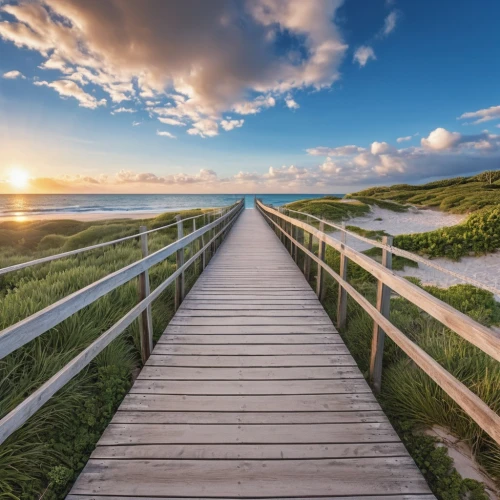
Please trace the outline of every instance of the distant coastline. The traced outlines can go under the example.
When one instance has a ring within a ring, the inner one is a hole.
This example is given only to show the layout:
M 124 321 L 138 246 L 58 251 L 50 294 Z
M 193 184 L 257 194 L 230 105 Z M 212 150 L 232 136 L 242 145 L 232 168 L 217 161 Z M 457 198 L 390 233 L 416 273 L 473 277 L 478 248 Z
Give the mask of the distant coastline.
M 0 222 L 14 220 L 36 220 L 69 219 L 85 221 L 124 218 L 145 218 L 154 217 L 161 213 L 178 210 L 184 210 L 227 206 L 244 196 L 248 207 L 253 205 L 254 195 L 230 194 L 204 194 L 200 195 L 190 194 L 186 195 L 168 194 L 107 194 L 103 195 L 65 194 L 44 195 L 38 194 L 19 195 L 11 194 L 0 194 Z M 325 194 L 256 194 L 266 203 L 278 206 L 305 198 L 319 198 Z M 342 193 L 335 196 L 344 196 Z

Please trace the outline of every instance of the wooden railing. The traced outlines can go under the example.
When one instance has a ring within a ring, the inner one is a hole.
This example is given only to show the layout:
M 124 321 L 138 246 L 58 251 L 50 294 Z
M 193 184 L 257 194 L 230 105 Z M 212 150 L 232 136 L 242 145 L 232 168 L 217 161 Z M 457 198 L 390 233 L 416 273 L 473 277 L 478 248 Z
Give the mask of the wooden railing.
M 384 338 L 386 334 L 433 380 L 487 433 L 500 445 L 500 417 L 485 403 L 389 321 L 390 299 L 390 292 L 393 291 L 413 303 L 446 326 L 496 360 L 500 362 L 500 336 L 490 329 L 484 326 L 405 279 L 398 276 L 390 270 L 390 255 L 383 255 L 383 263 L 380 264 L 369 257 L 345 245 L 345 240 L 339 241 L 324 233 L 322 225 L 318 229 L 300 220 L 290 217 L 271 207 L 264 205 L 260 200 L 256 200 L 256 207 L 281 239 L 297 263 L 299 250 L 303 252 L 305 257 L 304 272 L 309 279 L 312 261 L 316 262 L 318 269 L 316 281 L 316 291 L 320 299 L 324 299 L 324 273 L 330 275 L 339 285 L 337 321 L 342 328 L 346 320 L 347 295 L 353 298 L 368 314 L 374 320 L 374 332 L 371 351 L 369 380 L 375 392 L 379 392 L 381 384 Z M 347 281 L 347 261 L 351 260 L 378 279 L 377 304 L 375 307 Z M 325 245 L 337 250 L 341 255 L 340 275 L 325 263 Z M 312 241 L 313 237 L 319 242 L 318 256 L 313 252 Z M 304 244 L 305 232 L 309 234 L 307 248 Z
M 106 347 L 140 316 L 141 355 L 144 363 L 147 359 L 152 349 L 151 305 L 169 285 L 175 282 L 176 290 L 175 308 L 178 308 L 184 297 L 184 272 L 200 257 L 204 269 L 209 249 L 214 253 L 244 208 L 244 201 L 240 200 L 233 206 L 222 209 L 219 217 L 198 229 L 194 226 L 190 234 L 183 236 L 183 220 L 177 218 L 178 240 L 148 256 L 146 235 L 156 230 L 142 231 L 140 235 L 143 258 L 81 289 L 0 332 L 0 359 L 46 332 L 80 310 L 134 278 L 139 277 L 139 303 L 46 382 L 3 418 L 0 422 L 0 444 L 4 441 L 57 392 L 84 368 Z M 174 254 L 177 256 L 177 270 L 150 293 L 148 270 Z M 199 250 L 191 252 L 188 260 L 184 262 L 184 248 L 199 240 Z M 137 235 L 83 249 L 83 252 L 138 236 Z M 55 260 L 65 254 L 60 254 L 43 261 Z M 32 261 L 32 265 L 39 264 L 40 260 Z

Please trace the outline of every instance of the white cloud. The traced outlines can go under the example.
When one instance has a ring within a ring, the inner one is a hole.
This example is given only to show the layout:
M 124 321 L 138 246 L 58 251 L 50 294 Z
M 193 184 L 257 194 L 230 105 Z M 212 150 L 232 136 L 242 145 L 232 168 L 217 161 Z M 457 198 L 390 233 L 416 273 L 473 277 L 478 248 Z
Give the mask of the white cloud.
M 381 32 L 382 37 L 383 36 L 387 36 L 391 33 L 393 32 L 396 27 L 397 21 L 399 16 L 398 15 L 397 11 L 393 11 L 385 18 L 384 25 L 384 26 Z
M 394 147 L 390 146 L 387 142 L 378 142 L 376 141 L 371 144 L 371 148 L 370 150 L 373 155 L 379 155 L 384 154 L 391 153 L 395 151 Z
M 193 127 L 187 130 L 187 133 L 191 135 L 198 135 L 204 138 L 209 137 L 213 137 L 217 136 L 219 132 L 218 128 L 218 124 L 214 120 L 208 119 L 202 119 L 193 123 Z
M 162 117 L 158 117 L 158 120 L 162 123 L 174 126 L 185 126 L 187 125 L 183 122 L 179 120 L 172 118 Z
M 424 148 L 440 151 L 450 149 L 456 146 L 460 143 L 462 137 L 460 133 L 454 132 L 450 132 L 443 128 L 437 128 L 429 134 L 428 138 L 422 138 L 421 143 Z
M 35 81 L 33 85 L 40 86 L 46 86 L 52 88 L 64 98 L 71 97 L 79 101 L 79 106 L 91 109 L 96 109 L 97 107 L 106 105 L 106 99 L 97 100 L 95 97 L 87 93 L 73 81 L 67 80 L 58 80 L 50 83 L 46 81 Z
M 333 147 L 335 148 L 321 147 L 311 148 L 306 150 L 309 155 L 316 156 L 347 156 L 351 155 L 365 151 L 365 148 L 353 145 L 345 145 L 347 146 Z
M 373 48 L 368 46 L 360 46 L 355 52 L 353 57 L 353 61 L 357 62 L 360 66 L 360 67 L 364 67 L 370 59 L 376 60 L 376 57 Z
M 285 98 L 285 102 L 286 106 L 290 109 L 297 109 L 300 107 L 298 103 L 289 95 Z
M 156 133 L 156 135 L 170 138 L 170 139 L 174 139 L 177 137 L 171 133 L 167 131 L 163 131 L 157 130 Z
M 133 121 L 132 124 L 132 126 L 139 126 L 144 123 L 141 121 Z
M 6 79 L 15 79 L 19 78 L 22 79 L 26 79 L 26 78 L 20 71 L 16 70 L 11 70 L 13 71 L 9 71 L 3 74 L 3 78 Z
M 397 138 L 397 143 L 401 143 L 404 142 L 409 141 L 414 137 L 412 136 L 403 136 L 405 137 L 401 137 Z
M 262 110 L 270 107 L 274 107 L 276 102 L 272 96 L 260 96 L 252 101 L 241 102 L 234 105 L 233 111 L 239 114 L 244 115 L 257 114 Z
M 275 105 L 276 99 L 283 99 L 290 94 L 289 102 L 295 109 L 293 92 L 299 89 L 327 89 L 340 78 L 339 68 L 347 49 L 337 26 L 336 12 L 344 0 L 305 1 L 301 0 L 243 0 L 239 2 L 224 1 L 186 0 L 182 2 L 164 2 L 125 0 L 106 2 L 82 2 L 78 0 L 42 0 L 38 2 L 21 1 L 17 4 L 0 2 L 0 15 L 7 14 L 8 21 L 0 22 L 0 38 L 17 46 L 37 51 L 43 59 L 40 67 L 61 73 L 55 80 L 45 82 L 65 97 L 76 97 L 82 106 L 94 109 L 103 104 L 103 100 L 91 100 L 94 91 L 105 92 L 113 103 L 134 100 L 134 106 L 146 106 L 149 111 L 171 107 L 173 111 L 157 115 L 186 122 L 188 133 L 210 138 L 218 134 L 214 127 L 209 130 L 196 124 L 206 120 L 217 123 L 229 110 L 244 115 L 257 113 Z M 293 42 L 285 52 L 280 41 L 280 34 L 285 33 Z M 117 29 L 117 18 L 120 26 L 127 29 Z
M 120 113 L 133 113 L 138 112 L 134 109 L 130 108 L 120 107 L 121 108 L 114 109 L 111 113 L 111 114 Z
M 462 114 L 458 119 L 462 120 L 467 119 L 477 119 L 472 123 L 477 124 L 493 120 L 500 119 L 500 106 L 491 106 L 491 107 L 472 112 L 467 112 Z
M 242 127 L 244 123 L 244 119 L 237 120 L 225 119 L 220 122 L 220 124 L 225 131 L 229 131 L 235 129 L 233 128 L 238 128 Z

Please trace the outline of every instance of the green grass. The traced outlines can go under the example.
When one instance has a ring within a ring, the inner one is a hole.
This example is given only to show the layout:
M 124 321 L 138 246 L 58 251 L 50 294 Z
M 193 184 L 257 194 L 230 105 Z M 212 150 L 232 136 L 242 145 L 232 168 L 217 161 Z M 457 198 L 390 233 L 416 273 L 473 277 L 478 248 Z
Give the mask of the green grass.
M 349 199 L 353 199 L 357 200 L 362 203 L 369 205 L 374 205 L 380 208 L 397 212 L 404 212 L 408 211 L 409 207 L 396 202 L 379 199 L 374 197 L 364 196 L 359 196 L 354 194 L 352 195 L 347 195 L 346 198 Z
M 370 212 L 370 207 L 364 203 L 358 202 L 344 203 L 341 199 L 329 196 L 326 196 L 321 198 L 300 200 L 283 206 L 288 209 L 306 213 L 318 217 L 323 217 L 328 220 L 334 222 L 339 222 L 354 217 L 365 215 Z
M 482 255 L 500 248 L 500 207 L 483 209 L 470 215 L 466 221 L 460 224 L 435 230 L 430 232 L 401 235 L 394 237 L 394 245 L 399 248 L 431 257 L 446 257 L 456 260 L 465 255 Z
M 419 368 L 388 338 L 385 339 L 382 391 L 380 401 L 413 457 L 423 472 L 437 497 L 443 500 L 473 498 L 486 499 L 483 486 L 475 481 L 465 480 L 455 471 L 444 449 L 436 449 L 431 438 L 422 435 L 418 430 L 436 425 L 444 427 L 469 444 L 478 461 L 496 482 L 500 484 L 500 447 L 488 436 Z M 500 364 L 403 298 L 392 298 L 391 303 L 391 322 L 475 393 L 495 411 L 500 414 Z M 446 289 L 424 286 L 425 290 L 485 325 L 489 326 L 500 323 L 500 305 L 489 292 L 467 285 L 456 285 Z M 368 376 L 373 324 L 371 318 L 353 300 L 348 299 L 348 325 L 341 333 L 350 351 L 364 374 Z M 349 282 L 374 305 L 376 297 L 376 281 L 367 271 L 349 262 L 348 270 Z M 331 317 L 335 320 L 338 286 L 332 279 L 326 279 L 327 288 L 324 305 Z M 339 266 L 339 254 L 331 249 L 327 249 L 326 260 L 335 271 Z M 415 283 L 419 284 L 419 280 L 411 279 Z
M 353 193 L 348 196 L 362 201 L 371 199 L 379 202 L 395 202 L 401 204 L 408 204 L 426 208 L 433 208 L 452 213 L 470 213 L 485 208 L 492 208 L 500 206 L 500 170 L 489 172 L 470 177 L 461 177 L 439 181 L 421 185 L 414 185 L 402 184 L 384 187 L 376 187 Z
M 131 384 L 132 374 L 141 364 L 137 321 L 113 342 L 82 372 L 61 390 L 0 447 L 0 498 L 39 499 L 43 493 L 44 500 L 62 499 L 87 460 L 102 432 Z M 137 283 L 134 279 L 98 300 L 0 361 L 0 418 L 9 412 L 113 324 L 138 302 Z M 141 258 L 139 243 L 136 239 L 0 276 L 0 329 L 6 328 L 79 289 Z M 139 225 L 146 224 L 149 228 L 163 226 L 172 221 L 176 213 L 168 213 L 157 218 L 143 221 L 109 221 L 81 223 L 74 221 L 60 221 L 29 223 L 0 223 L 0 267 L 137 233 Z M 168 287 L 152 305 L 154 338 L 158 339 L 173 314 L 173 287 Z M 175 270 L 175 255 L 150 269 L 151 289 L 155 288 Z M 149 234 L 149 251 L 153 252 L 176 240 L 176 228 Z M 200 269 L 199 264 L 186 273 L 188 290 L 195 280 Z M 202 213 L 197 211 L 182 212 L 183 218 Z M 191 233 L 191 221 L 185 223 L 185 234 Z M 3 239 L 6 230 L 10 235 L 8 240 Z M 203 219 L 197 219 L 198 228 Z

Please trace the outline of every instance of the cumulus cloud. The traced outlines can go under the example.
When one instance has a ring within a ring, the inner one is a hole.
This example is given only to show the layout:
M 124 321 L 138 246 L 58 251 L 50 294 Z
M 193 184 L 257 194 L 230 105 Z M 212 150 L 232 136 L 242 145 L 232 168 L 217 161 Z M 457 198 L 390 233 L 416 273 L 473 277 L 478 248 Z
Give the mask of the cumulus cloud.
M 85 97 L 104 92 L 113 103 L 132 100 L 148 107 L 151 114 L 184 122 L 188 125 L 188 133 L 208 137 L 217 135 L 216 127 L 199 126 L 206 120 L 217 123 L 229 111 L 243 115 L 259 113 L 299 89 L 309 88 L 317 90 L 329 87 L 340 78 L 339 67 L 347 49 L 336 23 L 336 12 L 343 0 L 324 0 L 320 2 L 305 2 L 301 0 L 245 0 L 239 3 L 228 0 L 184 0 L 180 2 L 160 2 L 153 0 L 109 0 L 105 2 L 86 2 L 79 0 L 14 0 L 0 5 L 0 14 L 6 14 L 9 20 L 0 23 L 0 37 L 18 46 L 36 51 L 44 58 L 40 68 L 60 72 L 57 80 L 45 82 L 65 97 L 75 97 L 83 107 L 95 108 L 104 101 Z M 282 43 L 284 34 L 291 42 L 285 50 Z M 168 107 L 172 109 L 171 113 L 160 112 Z
M 386 142 L 378 142 L 376 141 L 371 144 L 371 146 L 370 150 L 373 155 L 380 155 L 384 154 L 393 153 L 395 150 L 395 148 L 391 146 Z
M 156 133 L 156 135 L 164 137 L 167 137 L 171 139 L 175 139 L 177 137 L 171 133 L 167 131 L 163 131 L 157 130 Z
M 397 143 L 401 143 L 404 142 L 409 141 L 411 140 L 413 136 L 403 136 L 405 137 L 401 137 L 397 138 Z
M 288 95 L 285 99 L 285 103 L 288 108 L 291 109 L 297 109 L 300 107 L 298 103 L 291 97 L 293 96 Z
M 353 57 L 353 61 L 357 62 L 360 67 L 364 67 L 370 59 L 375 60 L 376 58 L 373 48 L 369 46 L 360 46 L 355 52 Z
M 473 112 L 467 112 L 462 114 L 458 119 L 462 120 L 469 119 L 477 119 L 472 123 L 477 124 L 497 119 L 500 119 L 500 106 L 491 106 L 491 107 L 483 109 L 478 110 Z
M 224 130 L 229 131 L 235 129 L 233 128 L 238 128 L 242 127 L 244 123 L 244 119 L 237 120 L 225 119 L 220 122 L 220 124 Z
M 219 128 L 217 122 L 213 120 L 209 119 L 202 119 L 198 121 L 193 123 L 193 127 L 187 130 L 187 133 L 191 135 L 198 135 L 204 138 L 209 137 L 213 137 L 217 136 L 219 132 Z
M 9 71 L 3 74 L 3 78 L 6 79 L 18 79 L 18 78 L 22 79 L 26 79 L 26 78 L 20 71 L 16 70 L 11 70 L 13 71 Z
M 36 81 L 33 83 L 37 86 L 46 86 L 52 88 L 64 98 L 71 97 L 79 101 L 79 106 L 91 109 L 96 109 L 97 107 L 106 105 L 106 99 L 102 99 L 98 100 L 93 96 L 87 93 L 73 81 L 67 80 L 58 80 L 50 83 L 46 81 Z

